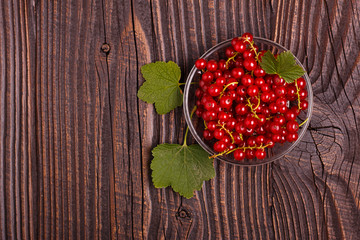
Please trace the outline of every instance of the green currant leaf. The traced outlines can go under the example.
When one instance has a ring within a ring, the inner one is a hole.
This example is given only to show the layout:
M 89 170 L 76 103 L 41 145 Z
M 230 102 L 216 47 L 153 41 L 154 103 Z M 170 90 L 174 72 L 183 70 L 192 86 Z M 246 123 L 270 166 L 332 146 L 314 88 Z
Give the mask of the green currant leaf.
M 145 81 L 138 91 L 137 96 L 142 100 L 149 103 L 155 103 L 155 107 L 158 114 L 165 114 L 169 112 L 175 108 L 182 105 L 183 98 L 181 90 L 179 86 L 179 82 L 181 75 L 181 71 L 178 65 L 171 61 L 167 62 L 163 62 L 157 61 L 159 62 L 147 64 L 141 67 L 141 72 L 145 80 Z
M 267 51 L 261 59 L 260 66 L 264 69 L 266 73 L 271 74 L 276 74 L 283 78 L 287 83 L 291 83 L 293 82 L 300 77 L 304 75 L 305 72 L 301 66 L 297 65 L 293 54 L 289 51 L 283 52 L 278 55 L 276 59 L 273 54 L 269 51 Z
M 275 74 L 277 73 L 278 63 L 274 56 L 272 52 L 268 51 L 266 51 L 264 55 L 261 58 L 261 60 L 260 65 L 263 70 L 268 74 Z
M 298 65 L 295 65 L 290 67 L 290 66 L 283 70 L 278 72 L 279 76 L 283 78 L 287 83 L 292 83 L 297 79 L 304 75 L 305 71 L 304 72 L 303 68 Z
M 170 186 L 172 187 L 174 191 L 187 198 L 192 198 L 194 190 L 200 190 L 204 181 L 211 179 L 215 176 L 215 171 L 213 165 L 213 160 L 209 159 L 208 155 L 199 145 L 195 144 L 189 146 L 176 144 L 160 144 L 152 150 L 153 159 L 151 164 L 152 174 L 152 179 L 155 187 L 160 188 Z

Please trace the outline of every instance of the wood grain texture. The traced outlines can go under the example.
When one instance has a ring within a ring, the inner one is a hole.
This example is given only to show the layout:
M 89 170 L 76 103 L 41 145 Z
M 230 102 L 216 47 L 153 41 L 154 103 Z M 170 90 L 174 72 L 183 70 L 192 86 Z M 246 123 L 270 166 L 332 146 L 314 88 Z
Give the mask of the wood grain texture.
M 66 0 L 60 1 L 6 0 L 0 2 L 0 239 L 360 239 L 360 194 L 359 190 L 360 166 L 359 131 L 360 113 L 360 4 L 357 0 L 223 1 L 98 0 Z M 302 143 L 283 159 L 269 165 L 254 167 L 238 167 L 215 160 L 216 178 L 205 182 L 201 191 L 197 191 L 192 199 L 184 199 L 170 189 L 155 189 L 151 181 L 151 149 L 159 143 L 180 143 L 183 139 L 185 122 L 181 107 L 164 116 L 157 115 L 153 106 L 137 100 L 136 93 L 144 80 L 139 70 L 142 65 L 155 61 L 175 61 L 182 69 L 184 81 L 195 61 L 200 55 L 215 44 L 243 33 L 251 31 L 254 35 L 271 39 L 292 50 L 308 70 L 315 95 L 314 115 Z

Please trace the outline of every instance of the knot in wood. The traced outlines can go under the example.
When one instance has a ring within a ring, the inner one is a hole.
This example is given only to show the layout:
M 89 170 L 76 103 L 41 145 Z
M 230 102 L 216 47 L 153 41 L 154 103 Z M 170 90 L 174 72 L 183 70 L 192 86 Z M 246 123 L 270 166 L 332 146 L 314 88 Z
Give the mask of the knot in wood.
M 180 208 L 177 212 L 177 217 L 179 217 L 183 219 L 191 219 L 191 215 L 189 211 L 184 208 Z
M 106 53 L 107 55 L 110 51 L 110 45 L 106 43 L 104 43 L 101 47 L 102 52 Z

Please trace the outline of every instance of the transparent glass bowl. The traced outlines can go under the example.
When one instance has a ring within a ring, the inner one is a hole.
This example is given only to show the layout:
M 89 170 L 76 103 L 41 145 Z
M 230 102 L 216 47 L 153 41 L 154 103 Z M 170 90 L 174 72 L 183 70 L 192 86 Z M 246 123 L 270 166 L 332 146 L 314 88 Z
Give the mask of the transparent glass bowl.
M 233 158 L 233 154 L 223 155 L 216 158 L 225 162 L 238 165 L 251 166 L 259 165 L 269 163 L 281 158 L 292 150 L 300 142 L 304 135 L 309 124 L 312 113 L 313 105 L 313 94 L 309 77 L 306 72 L 303 77 L 306 81 L 306 87 L 308 94 L 307 101 L 309 102 L 307 111 L 302 111 L 296 120 L 299 124 L 308 119 L 300 128 L 298 134 L 298 139 L 292 143 L 287 142 L 283 144 L 277 143 L 275 145 L 272 149 L 267 149 L 267 154 L 266 158 L 261 160 L 257 159 L 246 159 L 242 161 L 238 161 Z M 183 107 L 186 121 L 193 136 L 200 145 L 211 155 L 218 154 L 212 150 L 212 146 L 213 142 L 205 141 L 202 136 L 202 133 L 204 129 L 204 125 L 203 120 L 194 114 L 192 118 L 190 116 L 191 112 L 194 107 L 196 102 L 195 91 L 198 87 L 198 84 L 190 84 L 194 82 L 198 83 L 201 77 L 201 71 L 197 70 L 195 66 L 194 66 L 189 74 L 185 85 Z M 218 60 L 221 58 L 225 58 L 225 51 L 227 47 L 231 46 L 231 39 L 230 39 L 220 43 L 208 50 L 205 54 L 200 57 L 208 60 L 213 59 Z M 270 40 L 258 37 L 254 37 L 255 44 L 258 45 L 260 50 L 269 50 L 276 54 L 284 51 L 288 51 L 286 48 Z M 306 71 L 303 66 L 297 58 L 295 58 L 298 65 L 299 65 Z

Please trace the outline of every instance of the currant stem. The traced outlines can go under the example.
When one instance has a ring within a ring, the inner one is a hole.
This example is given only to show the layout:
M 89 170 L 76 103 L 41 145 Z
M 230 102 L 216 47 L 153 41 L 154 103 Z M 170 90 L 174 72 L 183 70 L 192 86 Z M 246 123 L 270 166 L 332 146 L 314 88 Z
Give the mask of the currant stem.
M 238 82 L 232 82 L 230 83 L 225 86 L 220 94 L 219 99 L 221 98 L 227 88 L 232 85 L 238 84 Z
M 235 59 L 235 58 L 239 53 L 240 52 L 236 52 L 232 57 L 228 58 L 228 59 L 225 64 L 226 64 L 226 69 L 228 69 L 228 64 L 230 61 Z
M 300 127 L 307 122 L 309 118 L 305 119 L 300 125 L 299 123 L 299 127 Z
M 221 124 L 219 123 L 216 125 L 222 127 L 220 128 L 227 132 L 230 137 L 232 141 L 233 144 L 235 142 L 234 138 L 232 134 L 225 126 L 225 124 Z
M 185 132 L 183 146 L 187 146 L 187 137 L 189 129 L 188 125 Z M 190 120 L 191 119 L 193 115 L 197 108 L 197 106 L 194 106 L 194 107 L 191 112 L 190 116 Z
M 299 110 L 301 110 L 300 101 L 301 103 L 299 92 L 300 90 L 297 84 L 297 80 L 295 80 L 295 85 L 297 92 L 296 92 L 298 99 L 298 106 Z
M 249 41 L 246 37 L 244 40 L 244 41 L 249 43 L 251 49 L 254 51 L 255 55 L 255 58 L 258 62 L 258 58 L 259 54 L 256 50 L 254 46 L 254 42 L 253 41 Z
M 254 117 L 258 119 L 259 121 L 260 119 L 257 115 L 255 111 L 256 108 L 257 110 L 257 108 L 260 104 L 260 98 L 258 98 L 258 105 L 254 108 L 253 109 L 253 104 L 251 103 L 249 98 L 247 99 L 248 103 L 247 106 L 249 106 L 251 111 L 254 115 Z

